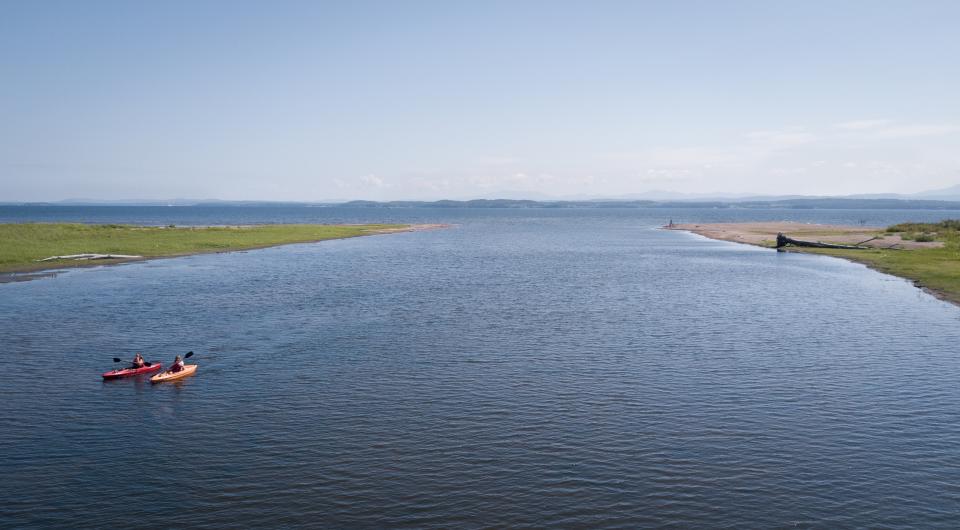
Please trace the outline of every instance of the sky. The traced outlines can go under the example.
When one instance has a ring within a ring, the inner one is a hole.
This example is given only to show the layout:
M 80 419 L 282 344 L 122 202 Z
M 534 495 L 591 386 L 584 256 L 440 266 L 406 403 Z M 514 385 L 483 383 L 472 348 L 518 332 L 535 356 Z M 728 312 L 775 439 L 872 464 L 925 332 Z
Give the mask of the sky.
M 805 194 L 910 193 L 960 184 L 960 2 L 952 0 L 640 1 L 322 1 L 218 2 L 209 0 L 146 2 L 0 0 L 0 202 L 73 199 L 378 200 L 498 197 L 559 198 L 626 197 L 657 190 L 694 194 Z

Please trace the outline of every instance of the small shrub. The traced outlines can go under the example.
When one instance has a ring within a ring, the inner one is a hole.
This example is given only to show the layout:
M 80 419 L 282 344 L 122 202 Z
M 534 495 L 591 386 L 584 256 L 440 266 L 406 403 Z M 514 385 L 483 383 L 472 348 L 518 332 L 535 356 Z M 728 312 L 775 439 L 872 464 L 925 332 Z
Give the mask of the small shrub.
M 899 232 L 930 232 L 953 231 L 960 231 L 960 219 L 949 219 L 934 223 L 902 223 L 890 226 L 885 230 L 890 233 Z

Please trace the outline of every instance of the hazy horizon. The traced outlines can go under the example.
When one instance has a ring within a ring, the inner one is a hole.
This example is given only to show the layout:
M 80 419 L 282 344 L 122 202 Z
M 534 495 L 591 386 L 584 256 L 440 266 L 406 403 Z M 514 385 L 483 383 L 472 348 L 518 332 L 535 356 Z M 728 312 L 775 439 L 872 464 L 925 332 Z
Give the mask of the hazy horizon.
M 0 27 L 0 202 L 56 201 L 66 199 L 135 200 L 193 199 L 303 201 L 467 199 L 498 196 L 539 198 L 618 197 L 661 191 L 700 195 L 838 195 L 924 192 L 960 184 L 960 133 L 958 3 L 945 1 L 901 2 L 710 2 L 488 3 L 467 6 L 436 2 L 279 3 L 175 2 L 152 4 L 104 3 L 8 3 Z
M 108 199 L 93 197 L 70 197 L 61 199 L 22 201 L 0 201 L 0 204 L 35 203 L 100 204 L 119 204 L 176 203 L 180 204 L 217 202 L 238 203 L 248 202 L 253 203 L 300 203 L 304 204 L 325 203 L 335 204 L 356 201 L 371 200 L 375 202 L 414 202 L 419 201 L 428 202 L 444 200 L 455 201 L 500 200 L 523 200 L 553 202 L 580 201 L 619 201 L 648 200 L 664 202 L 675 201 L 720 201 L 779 200 L 796 198 L 811 199 L 892 199 L 960 202 L 960 184 L 948 188 L 933 190 L 924 190 L 913 194 L 871 193 L 845 195 L 753 194 L 710 194 L 682 193 L 665 190 L 653 190 L 646 192 L 616 196 L 592 196 L 588 195 L 576 196 L 555 196 L 543 193 L 531 193 L 513 192 L 493 193 L 483 196 L 447 197 L 432 199 L 414 199 L 402 198 L 377 200 L 357 198 L 351 199 L 316 200 L 278 200 L 249 198 L 227 199 L 216 197 L 165 197 L 153 198 L 131 197 Z

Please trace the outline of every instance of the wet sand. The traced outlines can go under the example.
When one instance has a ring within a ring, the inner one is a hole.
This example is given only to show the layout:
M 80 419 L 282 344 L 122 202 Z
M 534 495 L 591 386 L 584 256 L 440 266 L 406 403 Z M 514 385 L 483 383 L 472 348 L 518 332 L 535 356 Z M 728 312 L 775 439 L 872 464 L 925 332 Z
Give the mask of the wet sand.
M 889 234 L 875 227 L 811 224 L 781 221 L 777 222 L 712 223 L 704 224 L 677 224 L 663 227 L 667 229 L 687 231 L 714 239 L 774 248 L 777 234 L 781 233 L 795 239 L 835 244 L 857 245 L 875 248 L 896 248 L 903 249 L 936 248 L 944 246 L 942 242 L 920 242 L 903 240 L 899 234 Z
M 943 241 L 923 242 L 903 240 L 899 234 L 886 233 L 883 229 L 875 227 L 811 224 L 792 222 L 745 222 L 734 223 L 675 224 L 664 226 L 663 229 L 687 231 L 712 239 L 754 245 L 771 249 L 775 247 L 777 234 L 781 233 L 794 239 L 835 244 L 854 245 L 876 249 L 872 251 L 823 249 L 788 246 L 781 250 L 793 252 L 810 252 L 844 259 L 862 264 L 875 270 L 911 281 L 914 285 L 937 298 L 960 306 L 960 295 L 955 288 L 932 288 L 919 279 L 915 267 L 896 266 L 876 258 L 879 249 L 911 250 L 943 248 Z

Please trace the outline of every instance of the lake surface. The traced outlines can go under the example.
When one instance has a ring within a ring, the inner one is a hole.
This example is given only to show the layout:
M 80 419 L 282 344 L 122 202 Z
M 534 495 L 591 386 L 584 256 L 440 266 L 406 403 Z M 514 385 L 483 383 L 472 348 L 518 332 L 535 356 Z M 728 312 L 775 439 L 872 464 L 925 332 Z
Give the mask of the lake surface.
M 626 528 L 669 526 L 751 527 L 956 526 L 960 504 L 960 309 L 925 295 L 907 282 L 837 259 L 772 251 L 654 229 L 665 222 L 764 219 L 881 224 L 959 216 L 957 212 L 852 211 L 304 209 L 320 213 L 250 208 L 160 213 L 148 208 L 13 214 L 3 206 L 0 219 L 241 225 L 254 222 L 451 222 L 451 229 L 359 238 L 69 271 L 51 278 L 0 285 L 0 526 L 115 527 L 315 526 L 365 528 L 535 527 Z M 136 350 L 165 363 L 186 350 L 196 351 L 197 375 L 180 383 L 151 386 L 145 379 L 102 382 L 99 374 Z

